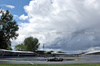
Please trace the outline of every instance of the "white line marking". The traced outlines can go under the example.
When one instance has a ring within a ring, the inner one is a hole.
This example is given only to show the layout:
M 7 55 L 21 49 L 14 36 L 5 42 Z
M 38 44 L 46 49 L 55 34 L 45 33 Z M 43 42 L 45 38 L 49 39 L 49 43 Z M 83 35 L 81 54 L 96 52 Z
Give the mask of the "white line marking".
M 28 62 L 33 65 L 35 63 L 30 62 L 29 60 Z

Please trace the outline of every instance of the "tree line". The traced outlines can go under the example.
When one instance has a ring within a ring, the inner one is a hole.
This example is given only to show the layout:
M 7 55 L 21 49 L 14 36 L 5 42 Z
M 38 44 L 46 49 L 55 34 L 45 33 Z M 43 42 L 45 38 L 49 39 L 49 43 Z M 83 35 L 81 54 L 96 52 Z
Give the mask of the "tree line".
M 17 39 L 17 38 L 19 34 L 17 32 L 19 28 L 16 21 L 14 20 L 12 14 L 7 10 L 5 11 L 1 9 L 0 12 L 1 16 L 0 14 L 0 49 L 3 49 L 12 50 L 11 45 L 11 40 L 16 39 Z M 37 50 L 40 44 L 39 45 L 39 40 L 37 38 L 29 37 L 27 38 L 26 38 L 22 44 L 19 44 L 15 46 L 15 50 L 24 51 L 33 51 Z

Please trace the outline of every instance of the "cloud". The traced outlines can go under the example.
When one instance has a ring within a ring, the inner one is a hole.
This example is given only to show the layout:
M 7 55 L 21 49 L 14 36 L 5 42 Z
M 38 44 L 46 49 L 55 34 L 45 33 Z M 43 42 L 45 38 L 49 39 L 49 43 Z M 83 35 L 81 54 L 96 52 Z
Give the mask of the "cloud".
M 18 15 L 13 15 L 14 19 L 17 19 L 18 17 Z
M 28 19 L 28 16 L 25 16 L 24 14 L 19 17 L 20 20 L 24 20 Z
M 15 8 L 15 6 L 11 5 L 5 5 L 3 6 L 7 7 L 11 9 Z
M 29 5 L 25 5 L 24 8 L 25 12 L 29 15 L 26 15 L 30 18 L 28 19 L 29 23 L 20 23 L 19 26 L 19 32 L 18 30 L 19 35 L 18 39 L 14 41 L 14 46 L 19 43 L 23 42 L 24 39 L 29 36 L 37 37 L 40 41 L 41 44 L 40 49 L 42 49 L 42 45 L 44 42 L 45 46 L 45 49 L 62 50 L 60 51 L 71 52 L 75 52 L 84 51 L 88 49 L 93 45 L 94 49 L 96 47 L 100 47 L 99 42 L 100 44 L 100 37 L 99 33 L 100 23 L 100 4 L 99 6 L 100 1 L 96 0 L 63 0 L 64 1 L 58 0 L 52 0 L 52 2 L 51 4 L 51 0 L 33 0 L 31 1 L 30 1 Z

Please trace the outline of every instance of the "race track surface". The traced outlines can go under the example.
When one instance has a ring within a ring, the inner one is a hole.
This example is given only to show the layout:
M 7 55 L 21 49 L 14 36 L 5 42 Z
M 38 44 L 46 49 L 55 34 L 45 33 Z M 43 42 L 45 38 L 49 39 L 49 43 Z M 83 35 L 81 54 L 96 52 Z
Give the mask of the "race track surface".
M 88 58 L 76 59 L 73 61 L 65 61 L 59 62 L 61 61 L 56 62 L 58 61 L 54 62 L 52 62 L 45 60 L 48 58 L 35 57 L 25 57 L 21 58 L 0 58 L 0 64 L 95 64 L 100 63 L 100 59 L 95 59 L 91 58 L 93 59 Z

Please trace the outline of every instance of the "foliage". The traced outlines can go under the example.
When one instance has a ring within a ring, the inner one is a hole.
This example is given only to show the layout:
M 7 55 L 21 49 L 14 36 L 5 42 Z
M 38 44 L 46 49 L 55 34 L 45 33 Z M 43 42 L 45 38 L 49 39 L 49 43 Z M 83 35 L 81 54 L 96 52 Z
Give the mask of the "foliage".
M 40 44 L 37 38 L 29 37 L 24 40 L 24 45 L 27 51 L 33 51 L 37 50 Z
M 54 52 L 55 51 L 48 51 L 47 54 L 50 54 Z
M 12 48 L 13 47 L 9 46 L 8 45 L 7 50 L 12 50 Z
M 24 51 L 25 50 L 25 46 L 23 44 L 20 44 L 16 45 L 14 49 L 17 51 Z
M 17 30 L 18 32 L 19 27 L 18 29 L 18 25 L 17 25 L 15 20 L 13 20 L 13 17 L 8 10 L 6 11 L 1 10 L 0 13 L 1 14 L 0 18 L 1 16 L 0 21 L 0 49 L 7 49 L 10 45 L 11 47 L 11 43 L 10 39 L 16 39 L 18 35 L 16 32 Z
M 59 51 L 56 53 L 64 53 L 66 52 Z
M 14 49 L 17 51 L 33 51 L 37 50 L 40 44 L 39 43 L 38 39 L 37 38 L 29 37 L 27 39 L 26 37 L 23 44 L 20 44 L 16 45 Z

